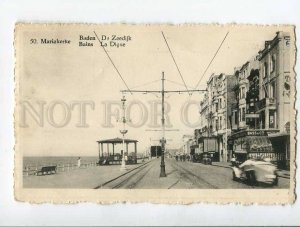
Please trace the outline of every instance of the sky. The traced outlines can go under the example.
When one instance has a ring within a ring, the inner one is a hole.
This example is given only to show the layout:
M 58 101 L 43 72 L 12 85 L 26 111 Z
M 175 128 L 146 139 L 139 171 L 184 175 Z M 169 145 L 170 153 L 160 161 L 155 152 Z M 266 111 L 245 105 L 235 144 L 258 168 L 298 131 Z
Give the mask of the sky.
M 111 117 L 112 128 L 105 127 L 105 110 L 107 110 L 107 103 L 119 103 L 122 96 L 121 90 L 127 88 L 97 40 L 89 41 L 94 45 L 86 47 L 79 46 L 79 35 L 94 37 L 94 30 L 101 39 L 103 35 L 111 38 L 115 35 L 120 37 L 130 36 L 131 40 L 125 43 L 125 47 L 106 46 L 106 50 L 129 88 L 144 90 L 160 90 L 162 71 L 166 77 L 165 90 L 186 90 L 184 85 L 161 33 L 163 31 L 177 64 L 188 87 L 192 89 L 200 79 L 227 32 L 229 33 L 217 55 L 202 79 L 198 89 L 205 89 L 207 80 L 212 73 L 233 74 L 234 68 L 240 66 L 257 54 L 259 50 L 263 48 L 265 40 L 273 39 L 279 30 L 286 30 L 291 31 L 291 27 L 268 26 L 206 25 L 118 25 L 76 25 L 20 26 L 16 36 L 17 78 L 17 102 L 29 102 L 36 111 L 39 107 L 38 102 L 44 101 L 44 126 L 39 126 L 27 111 L 26 120 L 28 127 L 22 127 L 20 122 L 23 106 L 19 104 L 16 110 L 17 116 L 17 145 L 25 156 L 97 156 L 98 152 L 97 140 L 121 137 L 120 130 L 122 126 L 115 117 Z M 161 136 L 161 131 L 152 131 L 153 116 L 157 116 L 157 122 L 160 123 L 160 117 L 152 113 L 160 113 L 160 105 L 155 109 L 154 103 L 161 100 L 161 96 L 152 94 L 133 93 L 126 95 L 126 106 L 130 109 L 129 124 L 136 125 L 143 122 L 139 127 L 126 126 L 128 130 L 126 138 L 138 140 L 138 152 L 143 153 L 151 145 L 156 145 Z M 198 103 L 202 100 L 203 92 L 196 92 L 190 97 L 186 94 L 171 93 L 166 95 L 167 115 L 173 129 L 178 131 L 166 131 L 167 148 L 178 148 L 183 144 L 182 135 L 192 135 L 195 128 L 185 125 L 180 114 L 188 101 L 192 103 L 187 110 L 188 118 L 191 123 L 197 122 L 200 116 Z M 76 127 L 80 118 L 77 107 L 68 110 L 70 120 L 68 124 L 61 128 L 51 126 L 51 120 L 55 122 L 63 122 L 65 114 L 61 102 L 69 106 L 77 101 L 94 103 L 94 109 L 87 105 L 86 112 L 86 121 L 89 127 L 83 128 Z M 39 44 L 42 38 L 53 39 L 70 39 L 72 44 Z M 117 105 L 113 104 L 111 110 L 121 116 L 121 110 Z M 37 39 L 38 44 L 30 44 L 30 39 Z M 121 146 L 117 146 L 115 152 L 121 151 Z

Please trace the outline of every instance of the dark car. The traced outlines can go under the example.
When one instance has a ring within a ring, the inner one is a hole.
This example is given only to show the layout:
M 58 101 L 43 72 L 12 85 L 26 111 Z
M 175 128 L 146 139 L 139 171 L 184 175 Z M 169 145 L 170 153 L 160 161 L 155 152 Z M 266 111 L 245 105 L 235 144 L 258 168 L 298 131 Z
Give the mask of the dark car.
M 199 154 L 194 154 L 192 157 L 192 161 L 195 162 L 196 162 L 200 163 L 202 159 L 202 156 Z
M 202 161 L 203 164 L 207 165 L 211 165 L 212 164 L 212 160 L 210 155 L 208 154 L 203 154 Z

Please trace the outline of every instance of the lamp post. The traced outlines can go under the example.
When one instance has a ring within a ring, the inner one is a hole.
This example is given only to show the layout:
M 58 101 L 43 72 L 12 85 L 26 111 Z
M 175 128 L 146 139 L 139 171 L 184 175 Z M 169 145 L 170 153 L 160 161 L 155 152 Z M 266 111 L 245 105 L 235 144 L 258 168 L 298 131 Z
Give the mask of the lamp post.
M 124 95 L 122 99 L 121 98 L 122 106 L 122 122 L 123 126 L 122 130 L 120 130 L 121 135 L 122 133 L 122 151 L 123 149 L 122 157 L 122 161 L 120 170 L 122 171 L 126 171 L 128 169 L 126 169 L 125 152 L 125 134 L 129 131 L 125 129 L 126 122 L 125 111 L 125 104 L 126 100 Z

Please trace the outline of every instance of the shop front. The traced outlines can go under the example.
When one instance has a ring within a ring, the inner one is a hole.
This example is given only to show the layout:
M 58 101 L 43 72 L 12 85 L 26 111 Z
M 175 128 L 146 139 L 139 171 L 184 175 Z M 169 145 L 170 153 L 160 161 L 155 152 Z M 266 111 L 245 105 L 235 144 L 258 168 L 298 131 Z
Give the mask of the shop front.
M 289 170 L 290 168 L 290 135 L 285 133 L 277 133 L 275 134 L 270 136 L 270 139 L 274 148 L 275 153 L 281 154 L 278 160 L 278 166 L 279 168 Z
M 218 141 L 217 137 L 202 137 L 198 139 L 199 148 L 199 152 L 202 153 L 209 153 L 209 154 L 212 159 L 212 161 L 217 162 L 220 160 L 220 155 L 218 147 Z
M 250 158 L 258 159 L 257 158 L 267 159 L 274 163 L 278 164 L 284 157 L 284 153 L 276 151 L 270 139 L 269 135 L 278 132 L 277 130 L 244 130 L 231 135 L 231 139 L 233 144 L 233 153 L 238 161 L 242 162 Z
M 284 126 L 284 130 L 280 131 L 282 132 L 272 134 L 269 136 L 273 146 L 276 153 L 280 153 L 283 154 L 281 159 L 278 163 L 278 167 L 280 168 L 289 170 L 290 168 L 290 145 L 291 147 L 290 140 L 290 122 L 287 122 Z

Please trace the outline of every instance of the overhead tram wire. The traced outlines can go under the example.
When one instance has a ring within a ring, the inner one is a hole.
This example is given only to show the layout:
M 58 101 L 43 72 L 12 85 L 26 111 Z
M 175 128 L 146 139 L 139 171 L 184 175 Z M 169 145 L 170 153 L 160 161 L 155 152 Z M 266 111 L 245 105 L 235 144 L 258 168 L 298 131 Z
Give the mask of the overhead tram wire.
M 152 81 L 139 85 L 138 85 L 130 88 L 133 89 L 145 86 L 150 84 L 154 84 L 154 83 L 162 81 L 159 79 Z
M 184 84 L 187 91 L 188 91 L 188 88 L 182 75 L 180 70 L 178 66 L 171 50 L 169 46 L 165 36 L 162 30 L 161 32 L 163 37 L 170 53 L 174 62 L 175 65 Z M 189 92 L 187 93 L 190 95 L 191 95 Z
M 153 84 L 157 82 L 158 82 L 162 81 L 159 79 L 157 80 L 151 81 L 143 84 L 132 87 L 131 86 L 131 91 L 133 91 L 133 89 L 134 89 L 148 85 Z M 158 98 L 159 98 L 159 97 L 156 92 L 149 92 L 146 91 L 142 93 L 145 94 L 149 93 L 153 95 Z
M 165 79 L 165 81 L 173 84 L 185 87 L 185 85 L 182 84 L 171 80 Z M 189 89 L 193 89 L 193 87 L 189 86 L 187 86 Z M 178 92 L 178 94 L 182 94 L 184 92 Z M 167 97 L 168 99 L 171 95 L 170 93 L 169 96 Z
M 204 72 L 198 82 L 194 89 L 198 89 L 197 88 L 199 85 L 204 76 L 212 63 L 218 53 L 222 46 L 229 33 L 229 31 L 228 31 L 222 41 L 214 55 L 210 62 L 206 68 Z
M 165 79 L 166 81 L 180 86 L 186 86 L 182 84 L 171 80 Z M 189 87 L 188 88 L 193 89 L 195 88 L 191 86 L 187 86 Z
M 161 82 L 162 80 L 161 90 L 131 90 L 130 92 L 135 93 L 133 92 L 140 93 L 156 93 L 161 94 L 162 102 L 162 109 L 161 113 L 162 119 L 161 118 L 162 126 L 162 135 L 161 144 L 162 150 L 160 170 L 160 177 L 166 177 L 165 164 L 164 160 L 165 144 L 165 130 L 166 132 L 165 125 L 165 94 L 167 93 L 171 93 L 188 92 L 188 93 L 192 92 L 205 91 L 203 90 L 165 90 L 164 82 L 165 82 L 164 72 L 162 72 L 162 77 Z M 122 90 L 120 91 L 125 93 L 130 91 L 128 90 Z
M 128 90 L 129 90 L 130 94 L 133 95 L 133 94 L 127 84 L 119 71 L 113 61 L 103 45 L 101 45 L 101 42 L 98 36 L 94 30 L 94 33 L 96 37 L 99 42 L 100 45 L 103 49 L 109 59 L 116 71 L 123 82 Z

